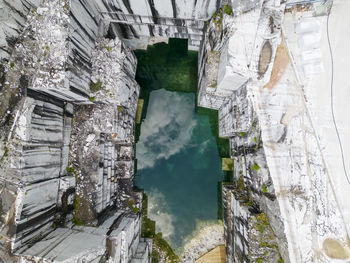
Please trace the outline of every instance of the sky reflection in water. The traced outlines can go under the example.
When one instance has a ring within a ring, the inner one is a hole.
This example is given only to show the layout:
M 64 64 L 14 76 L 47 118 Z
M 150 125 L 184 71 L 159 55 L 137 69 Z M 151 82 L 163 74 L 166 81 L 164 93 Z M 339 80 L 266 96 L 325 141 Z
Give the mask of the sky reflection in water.
M 217 219 L 217 183 L 222 180 L 221 161 L 219 156 L 215 139 L 212 135 L 208 116 L 203 116 L 195 113 L 195 93 L 188 93 L 172 92 L 162 89 L 151 92 L 146 117 L 141 127 L 141 134 L 136 149 L 136 155 L 138 162 L 138 169 L 134 184 L 143 189 L 148 196 L 149 217 L 156 222 L 157 232 L 161 231 L 165 239 L 178 251 L 183 247 L 184 240 L 195 230 L 197 222 Z

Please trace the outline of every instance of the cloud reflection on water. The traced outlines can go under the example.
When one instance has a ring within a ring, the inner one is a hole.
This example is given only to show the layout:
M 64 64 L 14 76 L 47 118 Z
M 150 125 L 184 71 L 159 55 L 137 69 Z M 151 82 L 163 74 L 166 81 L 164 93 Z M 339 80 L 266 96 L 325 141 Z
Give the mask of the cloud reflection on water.
M 136 148 L 138 161 L 138 171 L 147 168 L 151 168 L 155 165 L 156 161 L 163 158 L 166 159 L 179 152 L 189 141 L 192 135 L 192 132 L 197 122 L 194 118 L 193 103 L 188 96 L 184 96 L 184 94 L 172 92 L 170 93 L 162 89 L 151 92 L 157 96 L 150 96 L 149 104 L 147 112 L 147 120 L 142 125 L 140 138 Z
M 152 220 L 156 221 L 156 232 L 162 232 L 163 238 L 169 238 L 173 235 L 175 230 L 174 226 L 175 216 L 169 213 L 168 210 L 169 210 L 167 202 L 166 202 L 164 194 L 157 189 L 153 187 L 148 194 L 148 217 Z
M 217 183 L 221 178 L 221 160 L 218 153 L 215 139 L 212 135 L 209 118 L 194 112 L 194 104 L 195 94 L 169 92 L 163 89 L 151 92 L 147 112 L 147 116 L 142 124 L 140 137 L 136 149 L 138 171 L 135 181 L 136 185 L 144 190 L 148 197 L 148 217 L 156 222 L 156 232 L 162 232 L 163 236 L 180 255 L 183 250 L 184 243 L 196 230 L 198 220 L 202 221 L 217 220 Z

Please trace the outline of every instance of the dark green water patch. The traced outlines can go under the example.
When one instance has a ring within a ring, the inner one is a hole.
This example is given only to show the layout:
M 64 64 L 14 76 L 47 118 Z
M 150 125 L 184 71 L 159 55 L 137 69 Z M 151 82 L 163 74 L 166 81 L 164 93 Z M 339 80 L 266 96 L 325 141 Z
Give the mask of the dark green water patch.
M 144 99 L 144 106 L 142 114 L 142 124 L 136 125 L 136 142 L 137 172 L 134 185 L 144 190 L 148 197 L 148 218 L 144 222 L 150 226 L 150 232 L 154 231 L 152 220 L 156 220 L 156 232 L 160 231 L 165 239 L 178 251 L 182 249 L 185 241 L 196 229 L 202 222 L 215 221 L 221 217 L 221 196 L 219 182 L 225 180 L 230 180 L 231 174 L 221 171 L 221 157 L 229 157 L 229 145 L 227 140 L 218 137 L 218 122 L 217 111 L 196 107 L 197 73 L 197 52 L 187 51 L 187 41 L 171 39 L 168 44 L 161 43 L 148 47 L 147 51 L 135 51 L 138 61 L 136 79 L 141 87 L 140 98 Z
M 187 50 L 187 41 L 182 39 L 170 39 L 169 44 L 163 43 L 158 43 L 152 46 L 148 46 L 147 50 L 137 50 L 135 51 L 138 61 L 136 79 L 142 88 L 142 92 L 155 90 L 163 88 L 170 91 L 191 92 L 196 92 L 197 82 L 197 68 L 198 52 Z
M 198 52 L 188 51 L 187 46 L 187 40 L 181 39 L 169 39 L 169 44 L 163 43 L 158 43 L 152 46 L 148 46 L 147 50 L 135 50 L 134 52 L 137 57 L 138 62 L 136 76 L 137 81 L 141 87 L 140 95 L 139 97 L 144 100 L 144 105 L 141 118 L 143 121 L 147 114 L 149 96 L 151 91 L 163 88 L 169 91 L 174 91 L 194 93 L 196 92 L 197 82 L 197 68 Z M 137 124 L 135 128 L 135 141 L 137 142 L 140 134 L 141 124 Z

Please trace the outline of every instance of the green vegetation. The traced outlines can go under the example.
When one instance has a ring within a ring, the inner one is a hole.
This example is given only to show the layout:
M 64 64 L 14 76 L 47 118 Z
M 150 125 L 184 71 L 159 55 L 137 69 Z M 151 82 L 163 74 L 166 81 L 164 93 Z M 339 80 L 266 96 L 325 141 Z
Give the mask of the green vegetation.
M 284 261 L 281 257 L 279 260 L 279 263 L 284 263 Z
M 240 169 L 239 174 L 240 174 L 238 179 L 236 180 L 235 189 L 235 193 L 236 193 L 239 200 L 243 202 L 240 203 L 244 206 L 253 206 L 254 202 L 253 201 L 253 196 L 252 192 L 251 187 L 248 182 L 244 182 L 244 177 L 242 169 L 241 171 Z
M 233 159 L 229 158 L 222 158 L 222 170 L 225 171 L 232 171 L 233 169 Z
M 222 20 L 224 16 L 224 14 L 228 15 L 232 15 L 232 9 L 230 5 L 226 4 L 221 8 L 219 9 L 215 12 L 214 13 L 211 18 L 212 18 L 215 25 L 221 30 L 222 28 Z
M 153 238 L 153 237 L 155 234 L 155 221 L 153 221 L 147 217 L 148 199 L 147 195 L 143 193 L 142 208 L 142 221 L 141 232 L 141 236 L 145 238 Z
M 240 175 L 239 179 L 237 181 L 237 187 L 240 191 L 244 191 L 245 187 L 244 184 L 244 180 L 243 175 Z
M 109 53 L 111 51 L 111 47 L 109 46 L 106 47 L 106 48 Z
M 133 199 L 128 199 L 126 205 L 128 206 L 126 207 L 132 208 L 134 204 L 135 203 Z
M 248 195 L 248 199 L 245 201 L 247 201 L 246 204 L 248 206 L 253 206 L 253 200 L 252 191 L 250 187 L 247 187 Z
M 138 213 L 139 212 L 139 208 L 134 206 L 135 205 L 135 201 L 134 200 L 130 198 L 130 199 L 127 200 L 125 206 L 124 204 L 124 208 L 127 207 L 133 211 L 134 213 Z
M 261 214 L 257 214 L 255 217 L 257 221 L 258 222 L 254 225 L 254 229 L 261 233 L 263 233 L 268 229 L 265 229 L 269 227 L 269 221 L 265 213 L 259 213 Z
M 71 174 L 73 174 L 75 169 L 73 167 L 69 166 L 67 168 L 66 166 L 66 171 Z
M 133 211 L 135 213 L 137 213 L 139 210 L 140 209 L 134 206 L 135 205 L 135 201 L 134 200 L 130 198 L 130 200 L 129 198 L 123 206 L 125 207 L 123 208 L 127 207 Z
M 142 116 L 142 112 L 144 103 L 144 100 L 143 99 L 139 99 L 137 105 L 136 115 L 135 120 L 136 123 L 141 123 Z
M 163 239 L 162 234 L 163 233 L 158 233 L 154 236 L 153 241 L 153 245 L 159 249 L 163 252 L 165 252 L 166 257 L 168 260 L 168 262 L 176 263 L 180 262 L 180 260 L 173 250 L 165 240 Z
M 228 4 L 226 4 L 223 8 L 223 12 L 228 15 L 232 15 L 233 13 L 232 14 L 232 9 L 230 5 Z
M 259 246 L 261 247 L 272 248 L 277 250 L 278 252 L 278 248 L 276 242 L 276 238 L 274 233 L 270 225 L 270 223 L 268 218 L 265 213 L 261 213 L 256 215 L 255 216 L 256 221 L 253 227 L 257 232 L 258 230 L 258 235 L 257 237 L 259 242 Z
M 74 166 L 69 165 L 69 166 L 66 167 L 66 171 L 71 175 L 74 175 L 76 179 L 77 180 L 78 180 L 78 176 L 79 174 L 77 170 Z
M 92 82 L 91 81 L 90 88 L 91 92 L 95 93 L 96 92 L 100 90 L 101 90 L 102 86 L 102 84 L 103 84 L 101 80 L 98 80 L 96 83 Z
M 117 108 L 118 112 L 120 112 L 124 110 L 124 107 L 122 106 L 118 106 Z
M 267 187 L 264 183 L 262 186 L 262 191 L 263 193 L 267 193 L 268 192 Z
M 245 137 L 246 135 L 246 133 L 244 132 L 240 132 L 241 137 Z
M 222 24 L 223 14 L 222 9 L 220 9 L 216 11 L 212 16 L 213 21 L 216 26 L 221 30 L 222 28 Z
M 161 260 L 160 256 L 157 251 L 156 252 L 153 248 L 151 256 L 152 257 L 152 261 L 150 262 L 155 263 L 159 263 Z
M 257 258 L 256 261 L 256 263 L 262 263 L 263 261 L 263 259 L 261 258 Z
M 257 143 L 257 137 L 254 137 L 254 142 Z
M 95 98 L 96 97 L 91 97 L 88 99 L 92 102 L 94 102 Z
M 15 65 L 14 62 L 11 62 L 10 64 L 10 68 L 14 68 Z
M 223 14 L 231 15 L 233 14 L 231 6 L 228 3 L 221 8 L 217 10 L 217 11 L 213 13 L 212 17 L 213 21 L 217 27 L 221 30 L 222 30 L 222 26 Z
M 3 157 L 7 157 L 9 152 L 8 146 L 7 148 L 5 145 Z
M 6 143 L 5 143 L 3 156 L 0 158 L 1 163 L 4 159 L 4 158 L 8 157 L 9 150 L 7 146 L 6 147 Z
M 77 194 L 76 193 L 75 198 L 73 204 L 74 209 L 72 222 L 76 225 L 79 226 L 85 225 L 84 224 L 82 220 L 78 218 L 78 211 L 80 204 L 79 195 Z
M 253 167 L 252 165 L 252 170 L 256 171 L 260 169 L 260 166 L 258 164 L 254 163 Z

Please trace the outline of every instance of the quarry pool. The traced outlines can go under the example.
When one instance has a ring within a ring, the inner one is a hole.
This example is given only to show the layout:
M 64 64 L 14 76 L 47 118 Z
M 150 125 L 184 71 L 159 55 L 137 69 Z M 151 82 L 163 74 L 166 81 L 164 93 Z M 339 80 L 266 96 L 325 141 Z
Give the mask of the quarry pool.
M 142 125 L 142 129 L 136 151 L 138 169 L 135 183 L 138 187 L 144 189 L 148 197 L 148 217 L 156 221 L 156 229 L 162 232 L 164 237 L 173 247 L 178 248 L 182 246 L 182 242 L 196 229 L 196 225 L 202 221 L 217 220 L 217 183 L 222 180 L 221 164 L 215 139 L 211 133 L 209 118 L 195 113 L 194 104 L 195 94 L 172 92 L 162 89 L 151 92 L 147 116 Z
M 196 90 L 197 52 L 187 52 L 187 45 L 181 49 L 183 42 L 174 40 L 169 45 L 163 44 L 149 47 L 147 51 L 137 51 L 138 67 L 136 78 L 142 88 L 140 98 L 145 100 L 142 116 L 142 123 L 136 127 L 136 147 L 137 169 L 135 184 L 138 188 L 143 189 L 148 198 L 148 217 L 156 222 L 156 232 L 162 232 L 163 238 L 180 254 L 186 241 L 196 234 L 203 225 L 217 222 L 218 216 L 218 192 L 219 182 L 225 179 L 221 167 L 221 156 L 227 154 L 228 143 L 224 140 L 217 138 L 217 120 L 215 111 L 203 110 L 196 107 Z M 157 57 L 152 59 L 153 54 Z

